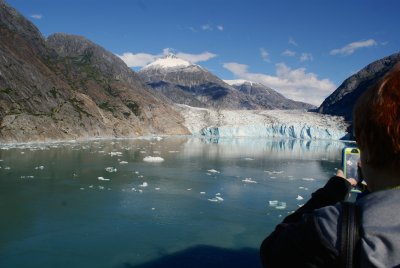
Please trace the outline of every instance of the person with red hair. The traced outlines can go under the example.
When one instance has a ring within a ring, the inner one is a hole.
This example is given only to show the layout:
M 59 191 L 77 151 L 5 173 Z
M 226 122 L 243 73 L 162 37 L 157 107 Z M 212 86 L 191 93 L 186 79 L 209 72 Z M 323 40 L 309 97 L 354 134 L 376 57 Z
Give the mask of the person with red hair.
M 347 210 L 347 204 L 342 202 L 348 198 L 351 185 L 355 184 L 354 180 L 343 178 L 343 173 L 339 170 L 337 174 L 328 181 L 324 187 L 313 193 L 311 198 L 307 203 L 292 214 L 286 217 L 263 242 L 260 249 L 261 260 L 264 267 L 400 267 L 400 110 L 400 64 L 397 64 L 378 81 L 364 92 L 357 101 L 353 110 L 353 121 L 355 137 L 361 152 L 361 170 L 367 185 L 369 193 L 356 201 L 356 210 Z M 358 223 L 352 226 L 344 223 L 344 219 L 359 219 Z

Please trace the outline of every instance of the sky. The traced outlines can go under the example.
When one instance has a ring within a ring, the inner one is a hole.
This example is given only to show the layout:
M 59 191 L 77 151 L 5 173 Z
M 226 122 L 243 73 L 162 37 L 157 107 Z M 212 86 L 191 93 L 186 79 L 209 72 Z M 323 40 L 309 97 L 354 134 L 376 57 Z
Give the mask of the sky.
M 400 51 L 400 1 L 396 0 L 232 0 L 59 0 L 6 0 L 7 3 L 15 8 L 36 25 L 45 37 L 58 32 L 82 35 L 122 58 L 128 66 L 137 71 L 157 58 L 171 52 L 182 58 L 204 67 L 222 79 L 243 79 L 261 83 L 274 89 L 289 98 L 318 105 L 339 86 L 347 78 L 374 61 Z

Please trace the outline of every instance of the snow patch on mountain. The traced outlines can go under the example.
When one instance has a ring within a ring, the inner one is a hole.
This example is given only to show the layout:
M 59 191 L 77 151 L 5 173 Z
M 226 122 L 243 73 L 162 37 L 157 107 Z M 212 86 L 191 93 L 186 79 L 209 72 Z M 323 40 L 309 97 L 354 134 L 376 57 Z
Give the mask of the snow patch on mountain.
M 160 69 L 179 68 L 183 68 L 191 66 L 197 66 L 194 64 L 190 63 L 190 62 L 177 57 L 173 54 L 168 54 L 168 55 L 153 62 L 144 67 L 142 70 L 153 69 Z
M 345 138 L 347 134 L 346 130 L 348 126 L 342 117 L 325 115 L 298 110 L 213 110 L 202 108 L 196 108 L 185 105 L 177 105 L 177 108 L 185 119 L 185 125 L 193 135 L 213 136 L 224 137 L 266 137 L 285 138 L 308 139 L 324 139 L 337 140 Z
M 251 85 L 251 86 L 255 84 L 257 84 L 257 83 L 246 80 L 240 79 L 236 79 L 238 80 L 222 80 L 229 85 L 234 86 L 239 86 L 247 83 Z

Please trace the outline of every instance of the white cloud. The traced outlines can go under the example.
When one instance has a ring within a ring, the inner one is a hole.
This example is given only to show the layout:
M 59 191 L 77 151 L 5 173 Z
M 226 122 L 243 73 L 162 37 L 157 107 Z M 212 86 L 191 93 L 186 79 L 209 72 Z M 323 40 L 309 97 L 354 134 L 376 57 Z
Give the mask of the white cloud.
M 288 43 L 294 46 L 298 46 L 298 45 L 295 40 L 291 37 L 290 36 Z
M 300 57 L 300 62 L 311 61 L 313 60 L 313 57 L 311 53 L 302 53 Z
M 213 29 L 212 25 L 210 24 L 204 24 L 206 25 L 202 25 L 201 28 L 202 30 L 207 31 L 212 31 Z
M 174 52 L 172 48 L 164 48 L 161 54 L 156 54 L 140 53 L 136 53 L 127 52 L 117 56 L 123 60 L 129 67 L 143 67 L 156 60 L 157 59 Z M 216 54 L 207 51 L 199 54 L 192 54 L 180 52 L 176 53 L 176 56 L 182 59 L 195 63 L 207 61 L 217 56 Z
M 130 67 L 143 67 L 152 62 L 158 57 L 160 57 L 158 55 L 154 55 L 145 53 L 139 53 L 135 54 L 130 52 L 125 52 L 127 53 L 123 53 L 123 55 L 116 55 L 119 57 Z
M 217 28 L 219 31 L 223 31 L 224 30 L 224 26 L 222 25 L 218 25 Z
M 180 58 L 188 61 L 192 63 L 195 63 L 207 61 L 217 56 L 216 54 L 208 52 L 204 52 L 200 54 L 191 54 L 179 52 L 175 55 Z
M 283 52 L 282 53 L 283 56 L 287 56 L 292 57 L 296 55 L 296 52 L 292 51 L 288 49 L 287 49 Z
M 361 48 L 369 47 L 378 45 L 376 41 L 372 39 L 369 39 L 364 41 L 359 41 L 350 43 L 345 46 L 341 48 L 337 48 L 330 51 L 330 55 L 336 55 L 340 54 L 345 55 L 350 55 L 354 53 L 357 50 Z
M 248 65 L 232 62 L 223 64 L 223 67 L 232 72 L 237 78 L 251 81 L 261 83 L 276 90 L 288 98 L 309 103 L 316 105 L 320 105 L 324 99 L 336 89 L 336 86 L 328 79 L 319 80 L 316 74 L 309 72 L 307 73 L 305 68 L 293 69 L 290 68 L 283 63 L 276 64 L 276 75 L 271 75 L 260 73 L 252 73 L 248 71 Z
M 30 17 L 34 19 L 35 19 L 39 20 L 43 18 L 44 17 L 40 14 L 32 14 Z
M 268 50 L 267 52 L 264 48 L 260 48 L 260 53 L 263 60 L 267 62 L 271 62 L 269 58 L 269 55 Z

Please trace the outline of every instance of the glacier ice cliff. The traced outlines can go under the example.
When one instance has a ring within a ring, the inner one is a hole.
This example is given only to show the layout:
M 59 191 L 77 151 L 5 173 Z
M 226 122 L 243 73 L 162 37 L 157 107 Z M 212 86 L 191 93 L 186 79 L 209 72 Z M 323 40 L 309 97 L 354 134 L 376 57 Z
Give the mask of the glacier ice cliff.
M 325 115 L 299 110 L 242 110 L 238 111 L 230 110 L 214 110 L 202 108 L 196 108 L 184 105 L 176 106 L 185 119 L 185 125 L 193 135 L 200 135 L 208 137 L 262 137 L 303 139 L 308 140 L 321 139 L 336 140 L 345 139 L 348 135 L 347 131 L 348 126 L 342 117 Z

